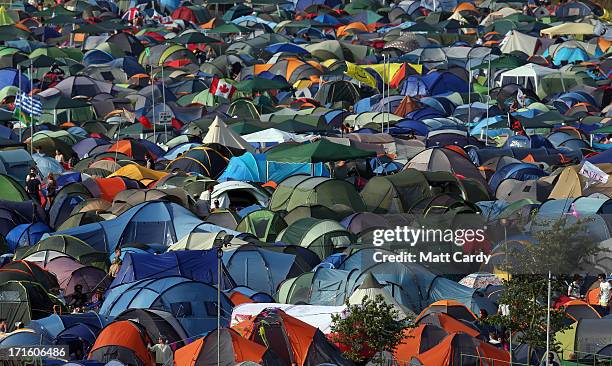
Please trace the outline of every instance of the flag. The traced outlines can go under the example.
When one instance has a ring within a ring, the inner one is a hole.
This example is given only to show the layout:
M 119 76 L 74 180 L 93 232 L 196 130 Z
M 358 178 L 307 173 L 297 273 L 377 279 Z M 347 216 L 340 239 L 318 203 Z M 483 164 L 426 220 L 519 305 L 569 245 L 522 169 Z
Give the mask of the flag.
M 153 127 L 150 121 L 147 117 L 143 115 L 144 116 L 139 117 L 138 120 L 144 127 L 150 129 Z
M 14 116 L 21 122 L 28 125 L 33 121 L 34 117 L 41 115 L 42 111 L 42 103 L 39 99 L 32 96 L 27 95 L 26 93 L 16 95 L 15 103 Z
M 373 88 L 377 88 L 377 81 L 375 77 L 369 73 L 362 67 L 353 63 L 346 61 L 347 71 L 346 69 L 345 74 L 358 81 L 362 83 L 370 86 Z
M 509 125 L 508 127 L 517 134 L 526 136 L 526 133 L 521 122 L 517 119 L 513 118 L 509 112 L 508 115 L 508 121 Z
M 210 93 L 214 95 L 223 97 L 230 100 L 232 96 L 236 89 L 235 86 L 224 80 L 226 79 L 213 78 L 213 80 L 210 89 Z
M 124 20 L 131 21 L 138 17 L 139 15 L 139 9 L 134 7 L 129 9 L 128 9 L 122 18 Z
M 173 117 L 171 120 L 171 125 L 172 123 L 173 128 L 179 130 L 184 126 L 182 122 L 177 119 Z

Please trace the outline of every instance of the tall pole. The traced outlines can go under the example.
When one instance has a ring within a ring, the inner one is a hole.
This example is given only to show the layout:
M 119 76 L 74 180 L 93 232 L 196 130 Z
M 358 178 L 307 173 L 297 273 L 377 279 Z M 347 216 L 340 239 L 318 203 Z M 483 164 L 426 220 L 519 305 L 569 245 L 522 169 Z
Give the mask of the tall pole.
M 34 142 L 33 138 L 34 130 L 34 124 L 32 112 L 33 98 L 33 67 L 31 62 L 30 65 L 30 109 L 30 140 L 30 154 L 34 153 L 33 152 L 33 146 Z
M 221 282 L 222 270 L 221 272 L 222 264 L 222 249 L 220 245 L 217 250 L 218 263 L 217 280 L 217 366 L 220 366 L 220 335 L 221 323 L 220 319 L 221 315 L 220 305 L 221 299 Z
M 386 60 L 386 56 L 383 52 L 382 57 L 383 55 L 383 60 L 382 71 L 383 69 L 382 76 L 382 95 L 381 99 L 382 109 L 382 127 L 381 132 L 384 132 L 385 124 L 385 115 L 384 111 L 385 95 L 385 78 Z
M 15 100 L 17 100 L 17 98 L 21 98 L 22 94 L 22 76 L 21 65 L 17 65 L 18 69 L 18 76 L 19 90 Z M 19 138 L 20 142 L 22 142 L 23 126 L 20 125 L 19 132 Z M 21 125 L 21 120 L 20 123 Z
M 467 66 L 468 64 L 468 115 L 467 128 L 468 138 L 471 134 L 470 128 L 471 124 L 471 116 L 472 100 L 471 96 L 472 90 L 472 74 L 470 58 L 468 52 Z
M 161 69 L 162 89 L 162 96 L 163 106 L 164 118 L 166 118 L 166 99 L 165 90 L 164 71 L 164 67 L 162 62 Z M 167 121 L 164 121 L 164 143 L 167 143 Z
M 549 270 L 548 275 L 548 281 L 547 304 L 547 313 L 546 336 L 546 366 L 550 366 L 549 359 L 548 354 L 549 356 L 550 348 L 550 318 L 551 296 L 551 273 Z
M 153 72 L 153 67 L 152 63 L 150 64 L 151 70 L 150 78 L 151 80 L 151 87 L 152 105 L 152 109 L 153 129 L 153 140 L 155 143 L 156 139 L 156 127 L 155 116 L 156 118 L 155 109 L 155 97 L 154 88 L 155 86 Z

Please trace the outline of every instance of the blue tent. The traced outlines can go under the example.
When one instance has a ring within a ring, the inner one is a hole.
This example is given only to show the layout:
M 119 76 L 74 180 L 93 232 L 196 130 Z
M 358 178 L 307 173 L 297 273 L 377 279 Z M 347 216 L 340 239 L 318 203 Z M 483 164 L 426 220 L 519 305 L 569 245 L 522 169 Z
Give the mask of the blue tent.
M 80 226 L 56 233 L 59 234 L 72 235 L 86 242 L 98 251 L 109 252 L 113 251 L 116 246 L 130 243 L 149 244 L 159 244 L 167 246 L 175 243 L 188 234 L 197 226 L 203 222 L 187 209 L 177 204 L 164 201 L 148 201 L 133 207 L 114 219 Z
M 246 286 L 256 291 L 273 295 L 276 291 L 279 284 L 289 277 L 294 277 L 302 273 L 299 272 L 295 273 L 294 265 L 296 260 L 295 255 L 276 252 L 250 245 L 242 245 L 237 249 L 229 251 L 224 251 L 223 260 L 231 275 L 234 280 L 240 286 Z
M 536 179 L 548 175 L 543 170 L 533 164 L 523 163 L 512 163 L 514 164 L 509 164 L 496 171 L 491 177 L 489 181 L 489 186 L 492 192 L 495 192 L 502 181 L 510 178 L 522 181 Z
M 162 278 L 141 280 L 136 282 L 124 284 L 109 290 L 106 294 L 106 298 L 100 310 L 99 314 L 109 320 L 113 319 L 123 311 L 127 309 L 146 309 L 151 308 L 166 311 L 172 314 L 181 324 L 190 337 L 201 336 L 217 327 L 217 290 L 214 286 L 182 277 L 174 276 Z M 221 292 L 221 327 L 229 327 L 232 310 L 232 304 L 225 294 Z
M 227 167 L 221 176 L 217 179 L 219 182 L 233 180 L 256 182 L 263 183 L 269 181 L 279 182 L 290 176 L 298 174 L 311 174 L 314 167 L 314 176 L 329 176 L 329 173 L 322 163 L 308 164 L 310 163 L 282 163 L 267 161 L 265 154 L 254 154 L 247 152 L 245 154 L 231 158 Z
M 455 92 L 464 93 L 468 92 L 468 83 L 464 80 L 450 72 L 433 71 L 428 74 L 423 76 L 416 75 L 412 75 L 406 78 L 403 84 L 402 91 L 402 95 L 415 96 L 432 96 Z
M 114 60 L 114 57 L 110 54 L 104 51 L 96 49 L 94 49 L 85 53 L 83 57 L 83 61 L 82 61 L 85 66 L 100 64 L 104 64 L 109 63 Z
M 0 340 L 0 347 L 5 348 L 16 346 L 41 345 L 45 345 L 50 344 L 49 340 L 45 339 L 42 335 L 36 332 L 30 331 L 24 330 L 26 331 L 17 331 L 10 333 Z
M 9 86 L 21 86 L 21 91 L 28 93 L 30 92 L 30 82 L 28 78 L 22 73 L 20 74 L 16 69 L 10 68 L 0 69 L 0 89 Z M 21 83 L 19 82 L 21 77 Z
M 43 235 L 52 231 L 45 223 L 39 222 L 29 224 L 21 224 L 12 229 L 6 236 L 6 241 L 9 247 L 9 252 L 14 252 L 17 248 L 35 245 L 43 236 Z
M 53 314 L 45 318 L 31 321 L 27 328 L 33 329 L 47 339 L 55 340 L 64 332 L 69 329 L 79 325 L 83 325 L 88 327 L 95 333 L 99 332 L 105 325 L 105 323 L 101 317 L 94 312 L 86 312 L 88 313 L 76 314 L 67 314 L 63 315 Z
M 120 270 L 110 286 L 112 288 L 123 284 L 145 279 L 149 279 L 173 276 L 179 276 L 215 285 L 217 284 L 218 262 L 216 249 L 205 250 L 173 251 L 158 255 L 146 253 L 128 253 L 124 256 L 122 265 Z M 226 269 L 223 267 L 222 289 L 234 288 L 234 284 Z
M 22 184 L 25 184 L 25 177 L 29 172 L 29 168 L 35 165 L 33 159 L 27 151 L 22 149 L 17 149 L 15 150 L 10 150 L 0 151 L 0 173 L 9 175 L 14 179 Z
M 41 155 L 41 154 L 34 153 L 32 156 L 37 168 L 40 173 L 42 177 L 47 177 L 50 173 L 55 175 L 64 173 L 64 169 L 58 161 L 53 158 Z

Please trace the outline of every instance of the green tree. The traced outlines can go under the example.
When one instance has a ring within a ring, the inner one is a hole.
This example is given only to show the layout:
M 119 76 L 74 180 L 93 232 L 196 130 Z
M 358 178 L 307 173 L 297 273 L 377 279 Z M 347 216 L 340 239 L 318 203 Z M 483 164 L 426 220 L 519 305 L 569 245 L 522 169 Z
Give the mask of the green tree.
M 515 336 L 514 341 L 528 345 L 530 355 L 533 348 L 546 348 L 546 323 L 548 311 L 548 274 L 551 273 L 551 290 L 552 296 L 566 291 L 567 287 L 566 283 L 573 273 L 577 273 L 590 258 L 602 251 L 598 243 L 587 233 L 589 219 L 577 219 L 568 215 L 554 221 L 540 221 L 532 229 L 534 241 L 522 243 L 505 250 L 506 258 L 502 257 L 499 266 L 513 277 L 505 283 L 505 290 L 499 300 L 506 314 L 498 314 L 488 317 L 487 323 L 504 327 Z M 550 350 L 557 350 L 558 346 L 554 340 L 554 333 L 567 329 L 566 314 L 562 308 L 550 310 Z
M 413 319 L 407 318 L 401 319 L 400 313 L 391 305 L 385 302 L 382 295 L 378 295 L 374 298 L 364 297 L 361 304 L 350 305 L 347 300 L 348 316 L 333 315 L 331 330 L 334 335 L 333 341 L 338 344 L 344 355 L 348 359 L 359 365 L 365 365 L 369 360 L 379 364 L 383 363 L 382 351 L 393 352 L 402 342 L 405 330 L 414 326 Z

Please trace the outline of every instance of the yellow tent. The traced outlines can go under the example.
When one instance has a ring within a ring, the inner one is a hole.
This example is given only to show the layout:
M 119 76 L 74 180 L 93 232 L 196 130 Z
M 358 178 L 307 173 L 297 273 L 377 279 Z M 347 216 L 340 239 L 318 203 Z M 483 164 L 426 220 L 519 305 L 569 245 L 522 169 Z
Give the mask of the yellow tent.
M 594 32 L 594 26 L 590 24 L 586 23 L 565 23 L 559 25 L 548 28 L 541 30 L 541 34 L 550 37 L 562 35 L 592 35 Z
M 10 16 L 4 7 L 0 7 L 0 26 L 10 25 L 15 24 L 15 22 Z
M 578 322 L 574 322 L 569 329 L 562 331 L 557 332 L 555 335 L 555 340 L 560 344 L 563 351 L 563 359 L 566 360 L 570 359 L 570 354 L 574 353 L 575 347 L 575 343 L 576 333 Z
M 140 182 L 147 186 L 152 182 L 156 181 L 164 177 L 169 174 L 167 172 L 163 172 L 152 170 L 136 164 L 129 164 L 119 169 L 108 177 L 114 177 L 119 176 L 129 178 Z

